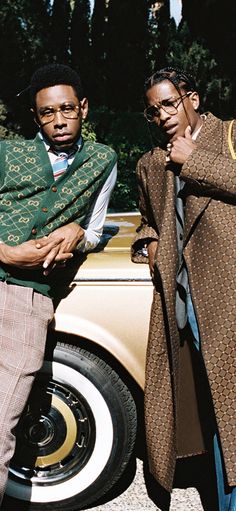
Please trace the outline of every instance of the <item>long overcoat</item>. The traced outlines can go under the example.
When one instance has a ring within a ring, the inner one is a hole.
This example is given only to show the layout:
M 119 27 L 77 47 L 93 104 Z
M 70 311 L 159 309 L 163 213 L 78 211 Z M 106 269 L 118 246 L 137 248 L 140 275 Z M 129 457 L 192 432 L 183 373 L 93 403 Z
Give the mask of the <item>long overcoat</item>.
M 202 353 L 209 385 L 227 473 L 228 484 L 236 485 L 235 390 L 236 373 L 235 369 L 236 311 L 236 273 L 235 269 L 236 253 L 236 161 L 230 151 L 228 137 L 229 121 L 222 121 L 208 113 L 197 139 L 197 146 L 182 167 L 180 177 L 186 182 L 188 193 L 185 207 L 184 256 L 188 270 L 192 298 L 199 326 Z M 178 262 L 176 242 L 175 193 L 174 173 L 166 168 L 166 151 L 157 148 L 144 155 L 138 162 L 137 171 L 140 193 L 140 207 L 142 221 L 132 248 L 134 262 L 145 262 L 140 249 L 149 238 L 158 240 L 155 264 L 154 293 L 151 315 L 146 367 L 145 416 L 147 442 L 150 470 L 159 483 L 170 492 L 172 487 L 176 458 L 204 452 L 205 448 L 203 427 L 200 423 L 196 394 L 196 381 L 193 370 L 194 362 L 187 342 L 181 344 L 175 318 L 176 277 Z M 236 141 L 236 121 L 233 130 L 233 140 Z

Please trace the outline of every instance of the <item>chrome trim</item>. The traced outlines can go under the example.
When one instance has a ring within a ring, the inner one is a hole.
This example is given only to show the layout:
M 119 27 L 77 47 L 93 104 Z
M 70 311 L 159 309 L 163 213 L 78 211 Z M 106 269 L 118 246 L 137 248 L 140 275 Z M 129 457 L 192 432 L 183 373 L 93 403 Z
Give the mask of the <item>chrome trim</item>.
M 140 217 L 140 213 L 139 210 L 135 210 L 137 211 L 127 212 L 113 212 L 113 213 L 108 211 L 106 218 L 109 217 L 131 217 L 133 216 Z
M 72 281 L 74 282 L 152 282 L 151 279 L 152 278 L 132 278 L 126 277 L 128 278 L 76 278 Z

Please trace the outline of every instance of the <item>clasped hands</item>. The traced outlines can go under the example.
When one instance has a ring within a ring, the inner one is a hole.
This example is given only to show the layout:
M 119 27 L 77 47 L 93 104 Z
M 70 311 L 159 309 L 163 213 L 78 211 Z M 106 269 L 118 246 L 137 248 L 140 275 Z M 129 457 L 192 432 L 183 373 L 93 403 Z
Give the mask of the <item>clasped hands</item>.
M 196 147 L 196 142 L 192 138 L 191 132 L 191 128 L 189 125 L 185 130 L 185 134 L 183 137 L 179 136 L 172 142 L 167 143 L 167 157 L 168 161 L 171 161 L 180 165 L 183 165 Z
M 84 231 L 81 226 L 73 222 L 54 230 L 49 236 L 33 240 L 27 241 L 19 245 L 11 246 L 4 243 L 0 243 L 0 261 L 5 264 L 25 269 L 36 269 L 42 267 L 44 275 L 46 275 L 57 265 L 64 265 L 67 261 L 73 257 L 73 253 L 79 241 L 81 241 L 84 235 Z

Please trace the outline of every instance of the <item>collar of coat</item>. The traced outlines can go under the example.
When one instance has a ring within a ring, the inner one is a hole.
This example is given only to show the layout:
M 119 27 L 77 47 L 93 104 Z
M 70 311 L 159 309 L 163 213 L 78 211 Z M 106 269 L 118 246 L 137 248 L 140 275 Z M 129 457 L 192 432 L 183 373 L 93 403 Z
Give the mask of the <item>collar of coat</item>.
M 183 167 L 184 175 L 188 184 L 188 195 L 185 222 L 185 227 L 184 238 L 186 243 L 189 237 L 192 227 L 203 213 L 211 200 L 206 188 L 205 196 L 202 195 L 197 178 L 191 177 L 191 167 L 198 167 L 199 161 L 203 162 L 205 157 L 207 163 L 207 153 L 209 153 L 209 160 L 214 161 L 217 155 L 229 152 L 227 145 L 227 136 L 224 136 L 224 129 L 226 134 L 228 129 L 224 126 L 224 122 L 210 113 L 206 113 L 206 118 L 197 139 L 197 147 Z M 167 236 L 167 232 L 175 231 L 175 194 L 174 173 L 170 170 L 166 170 L 166 161 L 165 163 L 166 152 L 161 149 L 157 148 L 143 156 L 143 165 L 148 168 L 147 179 L 150 199 L 157 227 L 160 237 L 160 242 Z

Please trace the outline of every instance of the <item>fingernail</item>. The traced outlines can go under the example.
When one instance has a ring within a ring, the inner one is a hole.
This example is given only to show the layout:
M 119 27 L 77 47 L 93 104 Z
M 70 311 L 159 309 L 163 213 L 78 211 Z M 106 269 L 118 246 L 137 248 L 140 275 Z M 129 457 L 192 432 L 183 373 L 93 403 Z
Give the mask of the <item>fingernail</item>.
M 43 264 L 43 268 L 47 268 L 48 267 L 48 263 L 45 261 Z

